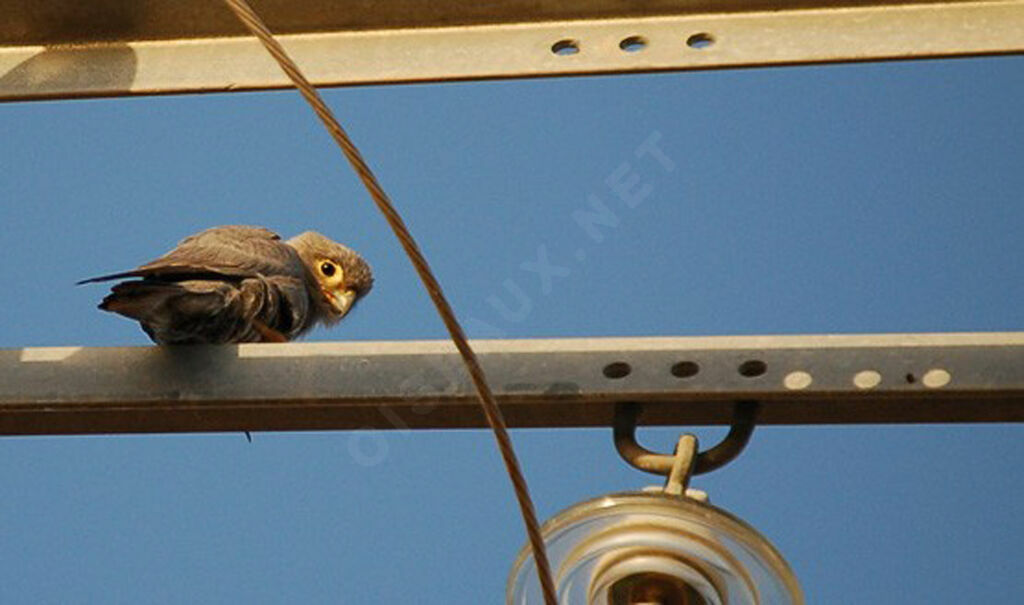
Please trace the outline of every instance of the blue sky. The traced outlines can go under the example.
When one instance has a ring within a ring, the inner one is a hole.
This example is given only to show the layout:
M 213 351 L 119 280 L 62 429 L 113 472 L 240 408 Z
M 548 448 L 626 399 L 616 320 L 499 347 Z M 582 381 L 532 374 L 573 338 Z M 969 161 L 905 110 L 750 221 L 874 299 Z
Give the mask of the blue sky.
M 427 253 L 457 311 L 477 336 L 535 337 L 853 332 L 1021 330 L 1024 323 L 1023 255 L 1024 57 L 1012 57 L 328 90 L 325 95 L 366 155 Z M 487 431 L 256 434 L 251 445 L 239 434 L 0 439 L 0 601 L 16 603 L 344 602 L 497 603 L 523 537 L 512 494 Z M 149 346 L 136 324 L 94 309 L 104 288 L 72 286 L 80 278 L 133 267 L 203 227 L 236 223 L 266 225 L 287 236 L 314 228 L 361 251 L 375 268 L 377 287 L 352 316 L 334 331 L 316 331 L 311 340 L 443 338 L 444 332 L 407 261 L 336 148 L 295 92 L 0 104 L 0 192 L 4 251 L 0 346 Z M 811 603 L 1007 603 L 1024 591 L 1017 548 L 1024 537 L 1024 432 L 1015 425 L 957 426 L 774 427 L 759 429 L 743 458 L 695 484 L 772 539 L 791 563 Z M 523 430 L 513 434 L 542 519 L 593 495 L 639 487 L 653 481 L 619 462 L 607 430 Z M 619 223 L 596 242 L 571 218 L 596 197 L 613 210 Z M 629 208 L 609 188 L 623 165 L 652 189 L 642 203 Z M 565 269 L 547 285 L 520 266 L 541 255 Z M 634 152 L 653 135 L 674 169 Z M 644 430 L 644 442 L 668 449 L 679 429 Z M 527 302 L 512 313 L 509 286 Z M 701 429 L 706 442 L 724 429 Z

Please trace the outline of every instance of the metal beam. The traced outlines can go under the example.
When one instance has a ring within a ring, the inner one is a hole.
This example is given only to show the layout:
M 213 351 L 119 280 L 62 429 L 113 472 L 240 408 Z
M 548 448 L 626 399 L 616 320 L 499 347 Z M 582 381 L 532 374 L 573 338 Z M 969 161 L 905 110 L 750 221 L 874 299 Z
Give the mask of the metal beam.
M 1024 422 L 1024 333 L 980 333 L 972 334 L 922 334 L 505 340 L 474 342 L 511 427 L 611 426 L 615 402 L 644 402 L 643 424 L 663 425 L 728 424 L 735 400 L 761 400 L 760 424 L 956 422 Z M 448 341 L 277 344 L 166 348 L 33 348 L 0 350 L 0 435 L 45 434 L 343 429 L 474 428 L 486 426 L 456 354 Z
M 948 0 L 940 2 L 905 0 L 667 0 L 636 2 L 613 0 L 561 0 L 466 2 L 459 0 L 396 0 L 389 2 L 360 2 L 265 0 L 256 5 L 315 84 L 327 86 L 361 84 L 612 73 L 1010 53 L 1024 52 L 1024 0 Z M 0 0 L 0 100 L 13 100 L 284 88 L 290 84 L 256 41 L 247 37 L 218 0 L 39 0 L 11 3 Z

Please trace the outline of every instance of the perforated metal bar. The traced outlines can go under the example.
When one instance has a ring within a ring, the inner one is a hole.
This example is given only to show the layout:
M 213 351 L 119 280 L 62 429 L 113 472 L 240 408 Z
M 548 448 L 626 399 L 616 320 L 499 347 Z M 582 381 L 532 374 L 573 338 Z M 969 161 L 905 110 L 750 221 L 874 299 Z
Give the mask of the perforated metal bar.
M 664 0 L 645 2 L 606 0 L 502 0 L 472 3 L 455 0 L 397 0 L 390 2 L 352 2 L 266 0 L 256 5 L 313 82 L 320 86 L 632 72 L 1013 53 L 1024 52 L 1024 0 L 948 0 L 944 2 L 853 0 Z M 15 100 L 281 88 L 290 84 L 256 41 L 249 39 L 221 3 L 204 0 L 127 0 L 0 2 L 0 100 Z
M 474 341 L 510 427 L 611 426 L 615 402 L 644 401 L 643 424 L 667 425 L 729 424 L 735 400 L 762 401 L 758 424 L 810 424 L 992 422 L 1024 422 L 1024 333 L 980 333 L 516 340 Z M 37 434 L 372 429 L 482 428 L 486 425 L 452 345 L 442 341 L 277 344 L 178 348 L 36 348 L 0 350 L 0 435 Z

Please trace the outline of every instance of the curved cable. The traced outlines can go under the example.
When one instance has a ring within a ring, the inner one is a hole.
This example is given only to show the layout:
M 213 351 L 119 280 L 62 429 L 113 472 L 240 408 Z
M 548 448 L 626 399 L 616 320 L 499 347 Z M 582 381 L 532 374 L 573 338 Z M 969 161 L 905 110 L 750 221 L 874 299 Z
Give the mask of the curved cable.
M 305 77 L 261 19 L 245 0 L 223 0 L 252 34 L 256 36 L 307 101 L 340 147 L 404 249 L 424 285 L 464 362 L 478 393 L 482 408 L 493 432 L 499 450 L 515 492 L 532 549 L 546 605 L 557 605 L 555 589 L 540 528 L 524 476 L 520 468 L 502 415 L 487 381 L 483 370 L 437 280 L 407 227 L 363 157 L 317 91 Z

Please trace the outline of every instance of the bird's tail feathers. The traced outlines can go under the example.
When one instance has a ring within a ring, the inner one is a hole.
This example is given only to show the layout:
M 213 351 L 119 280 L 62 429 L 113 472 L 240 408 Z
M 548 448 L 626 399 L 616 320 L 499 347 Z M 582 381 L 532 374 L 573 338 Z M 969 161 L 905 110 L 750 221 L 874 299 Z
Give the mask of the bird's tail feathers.
M 148 320 L 155 310 L 160 309 L 169 298 L 180 295 L 184 289 L 179 285 L 172 282 L 165 282 L 143 281 L 125 281 L 112 287 L 111 293 L 106 296 L 98 306 L 102 310 L 116 313 L 137 320 Z
M 78 281 L 75 285 L 81 285 L 130 278 L 156 278 L 167 281 L 182 281 L 195 279 L 239 280 L 250 275 L 246 271 L 227 268 L 213 268 L 199 264 L 168 263 L 159 259 L 152 263 L 127 271 L 94 277 Z
M 105 275 L 81 280 L 75 283 L 75 285 L 81 285 L 101 282 L 134 277 L 140 277 L 144 275 L 137 270 L 123 272 Z

